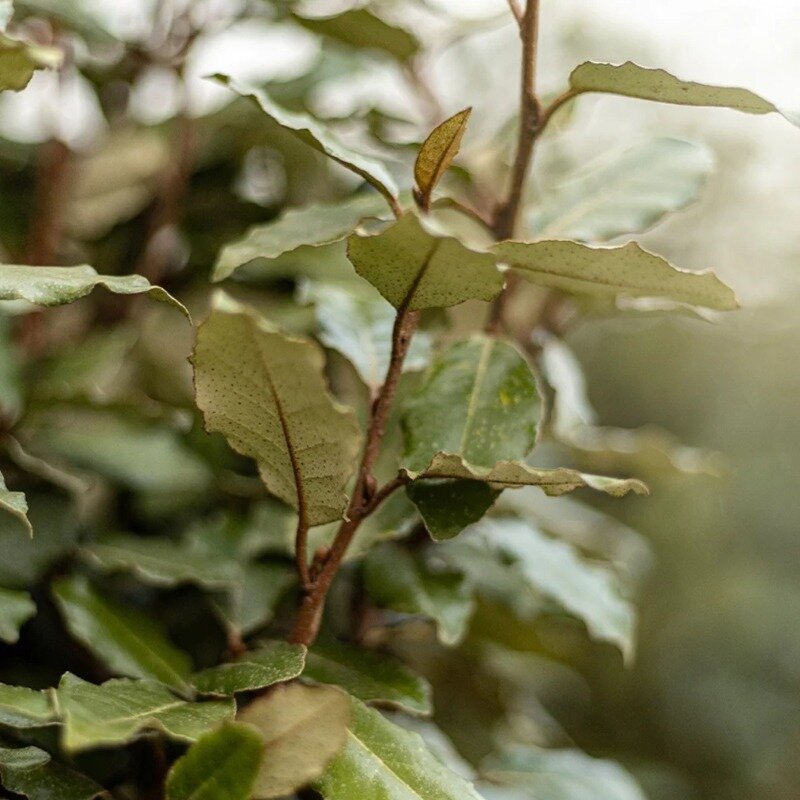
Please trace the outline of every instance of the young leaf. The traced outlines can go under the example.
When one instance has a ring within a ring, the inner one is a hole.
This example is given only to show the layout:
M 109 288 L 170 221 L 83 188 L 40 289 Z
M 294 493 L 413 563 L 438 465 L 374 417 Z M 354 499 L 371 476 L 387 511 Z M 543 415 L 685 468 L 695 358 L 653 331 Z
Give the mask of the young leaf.
M 359 175 L 381 193 L 393 209 L 397 207 L 397 188 L 391 175 L 382 163 L 360 153 L 341 143 L 333 132 L 326 130 L 320 122 L 308 115 L 287 110 L 276 103 L 261 90 L 242 87 L 229 77 L 224 75 L 215 75 L 216 80 L 236 93 L 255 102 L 267 116 L 283 129 L 293 134 L 306 144 Z
M 536 284 L 578 295 L 586 295 L 612 301 L 618 298 L 662 298 L 671 301 L 723 311 L 738 308 L 738 303 L 732 290 L 711 271 L 691 272 L 678 269 L 661 257 L 646 251 L 633 241 L 620 247 L 594 248 L 575 242 L 550 240 L 528 243 L 511 241 L 501 242 L 493 248 L 499 260 L 506 263 L 520 276 Z
M 202 736 L 173 766 L 168 775 L 166 785 L 166 800 L 249 800 L 263 754 L 263 742 L 261 736 L 249 726 L 236 723 L 225 723 L 217 729 Z
M 571 90 L 576 94 L 589 92 L 608 93 L 672 104 L 692 106 L 725 107 L 752 114 L 780 113 L 793 124 L 800 125 L 800 117 L 783 111 L 769 101 L 746 89 L 731 87 L 722 87 L 682 80 L 663 70 L 646 68 L 629 61 L 622 64 L 587 62 L 579 65 L 572 71 L 569 81 Z
M 417 189 L 416 195 L 418 204 L 426 211 L 430 206 L 432 192 L 458 153 L 472 109 L 466 108 L 444 121 L 432 131 L 422 145 L 415 162 L 414 173 Z
M 436 453 L 445 452 L 460 455 L 472 464 L 488 467 L 503 459 L 522 459 L 534 448 L 542 407 L 535 379 L 527 362 L 512 345 L 491 337 L 477 336 L 453 345 L 436 359 L 419 390 L 404 404 L 403 425 L 405 436 L 404 463 L 411 472 L 426 468 Z
M 303 671 L 306 659 L 306 650 L 304 646 L 275 641 L 256 650 L 244 654 L 235 662 L 215 666 L 194 674 L 190 679 L 190 683 L 201 693 L 214 695 L 231 696 L 238 692 L 255 691 L 298 677 Z
M 337 203 L 311 205 L 287 210 L 276 219 L 264 224 L 251 227 L 244 237 L 225 246 L 219 256 L 212 274 L 212 281 L 221 281 L 233 275 L 237 269 L 259 259 L 272 260 L 303 247 L 320 247 L 343 240 L 352 233 L 361 220 L 370 217 L 385 218 L 387 213 L 386 203 L 374 194 L 359 194 L 351 198 Z
M 4 478 L 0 473 L 0 515 L 1 525 L 4 530 L 11 529 L 18 532 L 22 535 L 29 537 L 33 537 L 33 530 L 27 515 L 28 507 L 24 493 L 20 492 L 8 491 Z
M 306 340 L 286 336 L 238 304 L 218 295 L 209 316 L 199 329 L 193 359 L 197 403 L 204 416 L 207 430 L 222 432 L 236 451 L 256 459 L 263 480 L 271 492 L 295 508 L 310 527 L 341 518 L 345 503 L 345 487 L 357 459 L 361 439 L 354 413 L 340 406 L 329 394 L 323 375 L 324 356 L 318 347 Z
M 54 598 L 71 634 L 88 648 L 100 660 L 116 673 L 141 678 L 151 678 L 182 689 L 186 688 L 185 680 L 190 670 L 190 661 L 187 655 L 169 642 L 163 631 L 152 619 L 137 611 L 108 601 L 93 589 L 85 577 L 74 575 L 57 580 L 53 585 Z
M 173 695 L 167 687 L 157 682 L 148 680 L 112 679 L 98 686 L 67 673 L 62 678 L 56 693 L 58 707 L 63 719 L 62 745 L 67 751 L 74 752 L 104 746 L 124 745 L 145 730 L 157 730 L 178 741 L 195 741 L 204 733 L 225 721 L 233 718 L 236 709 L 233 700 L 214 700 L 202 702 L 188 702 Z
M 36 606 L 27 592 L 0 588 L 0 640 L 13 645 L 18 640 L 20 627 L 36 614 Z
M 264 755 L 253 789 L 253 799 L 260 800 L 283 797 L 304 786 L 321 775 L 327 766 L 344 745 L 350 716 L 350 710 L 347 695 L 337 689 L 327 686 L 306 686 L 296 682 L 279 687 L 266 696 L 259 697 L 239 714 L 239 719 L 255 727 L 263 737 Z
M 440 541 L 452 538 L 469 525 L 480 520 L 491 507 L 499 496 L 500 490 L 480 481 L 462 480 L 417 480 L 407 485 L 407 495 L 415 505 L 433 539 Z
M 52 702 L 51 691 L 38 691 L 25 687 L 0 684 L 0 725 L 23 729 L 28 728 L 35 728 L 51 724 L 58 719 Z
M 187 309 L 163 289 L 153 285 L 143 276 L 136 274 L 117 276 L 101 276 L 90 266 L 59 267 L 0 265 L 0 300 L 24 300 L 40 306 L 57 306 L 73 302 L 87 295 L 97 286 L 101 286 L 115 294 L 130 295 L 146 293 L 156 300 L 172 305 L 189 318 Z
M 584 168 L 538 202 L 527 219 L 528 231 L 538 239 L 568 239 L 591 243 L 603 242 L 621 235 L 639 233 L 653 226 L 668 213 L 682 208 L 692 202 L 714 166 L 714 155 L 707 147 L 673 138 L 658 137 L 618 153 L 605 156 Z
M 391 706 L 415 713 L 428 714 L 432 712 L 430 687 L 426 680 L 392 657 L 361 648 L 355 648 L 339 643 L 327 642 L 315 645 L 308 653 L 303 677 L 319 683 L 338 685 L 351 695 L 364 702 Z
M 396 308 L 405 307 L 411 310 L 453 306 L 470 299 L 492 300 L 503 288 L 503 277 L 497 269 L 494 256 L 468 249 L 458 240 L 429 231 L 425 223 L 413 213 L 407 213 L 377 235 L 352 234 L 348 240 L 348 255 L 358 274 L 367 280 Z
M 0 746 L 0 785 L 17 796 L 22 796 L 34 800 L 94 800 L 100 796 L 109 797 L 103 788 L 89 778 L 53 761 L 47 752 L 36 747 L 27 747 L 14 749 Z
M 432 572 L 421 559 L 415 557 L 402 547 L 394 544 L 385 544 L 369 552 L 364 563 L 364 579 L 367 592 L 378 605 L 401 613 L 431 619 L 436 626 L 439 639 L 448 646 L 456 645 L 464 636 L 473 608 L 472 594 L 462 575 L 454 572 Z
M 385 800 L 481 800 L 471 784 L 442 764 L 428 748 L 419 734 L 403 729 L 356 699 L 351 698 L 352 716 L 345 747 L 313 787 L 327 800 L 349 800 L 372 797 Z
M 63 53 L 55 48 L 36 45 L 15 39 L 0 33 L 0 91 L 6 90 L 19 91 L 27 86 L 36 70 L 47 68 L 57 68 L 61 65 L 63 58 Z

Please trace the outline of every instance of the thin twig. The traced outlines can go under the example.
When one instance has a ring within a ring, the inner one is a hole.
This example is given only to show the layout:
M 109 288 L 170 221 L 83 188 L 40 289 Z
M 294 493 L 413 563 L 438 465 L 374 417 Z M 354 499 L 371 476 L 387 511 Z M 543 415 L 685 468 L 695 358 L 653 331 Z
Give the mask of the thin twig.
M 523 13 L 521 9 L 516 0 L 507 0 L 509 8 L 517 23 L 521 26 L 523 21 Z

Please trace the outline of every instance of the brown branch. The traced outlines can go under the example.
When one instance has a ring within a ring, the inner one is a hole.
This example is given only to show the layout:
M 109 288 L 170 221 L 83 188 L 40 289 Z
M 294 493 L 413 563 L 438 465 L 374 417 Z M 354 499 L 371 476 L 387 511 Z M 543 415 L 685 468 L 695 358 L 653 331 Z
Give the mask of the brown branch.
M 523 13 L 521 9 L 516 0 L 507 0 L 509 8 L 517 23 L 521 26 L 523 22 Z

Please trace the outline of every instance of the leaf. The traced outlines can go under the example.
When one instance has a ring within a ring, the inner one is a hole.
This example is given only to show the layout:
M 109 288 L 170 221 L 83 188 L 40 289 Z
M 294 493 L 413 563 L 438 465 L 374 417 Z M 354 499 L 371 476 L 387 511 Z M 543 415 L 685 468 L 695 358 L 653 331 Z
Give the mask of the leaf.
M 583 621 L 594 638 L 618 645 L 627 662 L 633 657 L 635 646 L 636 611 L 621 592 L 621 588 L 612 569 L 586 560 L 580 556 L 577 549 L 567 543 L 547 536 L 528 521 L 515 518 L 484 519 L 472 529 L 488 549 L 499 551 L 519 567 L 529 585 L 538 593 L 556 602 L 570 613 Z
M 304 646 L 275 641 L 256 650 L 244 654 L 235 662 L 215 666 L 194 674 L 190 679 L 191 683 L 200 693 L 225 696 L 231 696 L 238 692 L 255 691 L 298 677 L 303 671 L 306 659 L 306 650 Z
M 240 720 L 255 727 L 262 736 L 264 743 L 264 755 L 253 791 L 254 800 L 282 797 L 307 784 L 321 775 L 325 768 L 341 749 L 345 742 L 350 715 L 348 696 L 336 688 L 325 686 L 306 686 L 296 682 L 277 688 L 267 695 L 258 698 L 239 715 Z
M 185 680 L 190 670 L 190 661 L 187 655 L 169 642 L 161 627 L 139 611 L 110 602 L 93 589 L 85 577 L 74 575 L 59 579 L 53 585 L 54 598 L 71 634 L 81 642 L 100 660 L 116 673 L 141 678 L 151 678 L 182 689 L 186 688 Z
M 84 0 L 16 0 L 17 13 L 18 17 L 22 14 L 41 17 L 58 23 L 71 32 L 77 33 L 85 39 L 88 43 L 102 45 L 116 45 L 118 41 L 99 21 L 96 15 L 89 12 Z
M 19 91 L 26 88 L 36 70 L 48 68 L 57 68 L 61 65 L 63 58 L 63 53 L 57 48 L 36 45 L 15 39 L 0 33 L 0 91 L 6 90 Z
M 197 404 L 203 413 L 208 431 L 222 432 L 236 451 L 256 459 L 263 480 L 271 492 L 295 508 L 311 527 L 341 518 L 346 499 L 345 488 L 360 449 L 360 432 L 353 412 L 339 405 L 329 394 L 323 377 L 324 357 L 319 348 L 307 340 L 289 337 L 226 297 L 217 295 L 210 315 L 200 327 L 193 357 Z
M 383 199 L 370 194 L 358 194 L 351 198 L 336 203 L 311 205 L 287 210 L 276 219 L 264 224 L 251 227 L 244 237 L 225 246 L 219 256 L 212 274 L 212 281 L 221 281 L 233 275 L 239 268 L 259 259 L 273 260 L 304 247 L 320 247 L 341 241 L 351 234 L 360 221 L 368 217 L 386 218 L 387 209 Z
M 27 515 L 28 511 L 27 501 L 23 492 L 8 491 L 4 478 L 0 473 L 0 513 L 0 525 L 4 531 L 13 531 L 29 537 L 33 537 L 33 530 Z
M 0 588 L 0 640 L 12 644 L 18 641 L 20 627 L 36 614 L 36 606 L 27 592 L 11 590 Z
M 613 301 L 619 298 L 663 298 L 671 301 L 718 310 L 732 310 L 738 308 L 738 303 L 732 290 L 718 279 L 712 271 L 691 272 L 678 269 L 661 257 L 648 252 L 632 241 L 620 247 L 594 248 L 575 242 L 550 240 L 529 243 L 508 241 L 500 243 L 493 248 L 500 261 L 507 263 L 520 276 L 536 284 L 579 295 L 585 295 Z
M 487 764 L 487 777 L 509 785 L 522 787 L 539 800 L 645 800 L 645 796 L 635 780 L 616 762 L 592 758 L 577 750 L 547 750 L 528 746 L 516 748 L 506 755 Z
M 405 730 L 355 699 L 351 699 L 352 717 L 345 748 L 330 765 L 314 786 L 326 800 L 353 800 L 357 798 L 379 798 L 386 800 L 481 800 L 471 784 L 443 765 L 430 751 L 418 733 Z
M 436 626 L 439 638 L 445 645 L 454 646 L 464 637 L 473 608 L 471 591 L 461 574 L 450 571 L 432 572 L 420 558 L 416 558 L 401 546 L 387 543 L 372 550 L 367 556 L 364 563 L 364 579 L 366 591 L 379 606 L 405 614 L 431 619 Z
M 123 295 L 148 294 L 154 299 L 168 304 L 178 309 L 189 319 L 189 314 L 185 307 L 163 289 L 153 285 L 141 275 L 101 276 L 90 266 L 61 267 L 0 265 L 0 300 L 24 300 L 40 306 L 57 306 L 73 302 L 89 294 L 96 286 L 102 286 L 113 293 Z
M 621 235 L 640 233 L 655 225 L 668 213 L 682 208 L 692 202 L 714 166 L 714 155 L 707 147 L 677 139 L 660 137 L 600 159 L 589 165 L 539 201 L 527 219 L 528 230 L 539 239 L 568 239 L 592 243 L 603 242 Z
M 36 747 L 28 747 L 15 749 L 0 747 L 0 784 L 10 791 L 33 800 L 93 800 L 99 796 L 108 797 L 107 793 L 91 779 L 53 761 L 48 753 Z
M 57 721 L 57 716 L 52 702 L 51 691 L 39 691 L 25 687 L 0 684 L 0 725 L 8 726 L 21 729 L 45 726 Z
M 389 24 L 365 8 L 356 8 L 334 16 L 311 18 L 295 14 L 293 17 L 298 24 L 311 31 L 338 41 L 360 51 L 372 49 L 384 51 L 402 63 L 409 61 L 419 50 L 420 44 L 414 35 L 405 29 Z
M 368 287 L 369 292 L 327 284 L 313 284 L 305 288 L 302 298 L 314 304 L 319 330 L 318 337 L 325 346 L 338 351 L 352 363 L 367 387 L 379 387 L 387 372 L 391 351 L 391 338 L 396 313 L 390 304 Z M 403 365 L 403 371 L 414 371 L 424 369 L 430 359 L 432 345 L 430 334 L 424 331 L 417 331 L 413 338 Z
M 466 108 L 444 121 L 432 131 L 421 146 L 415 162 L 414 171 L 419 205 L 424 209 L 429 209 L 432 192 L 458 153 L 472 109 Z
M 166 800 L 248 800 L 259 768 L 263 751 L 263 743 L 259 734 L 246 725 L 234 723 L 227 723 L 201 737 L 173 766 L 168 775 L 166 785 Z
M 63 719 L 62 745 L 70 753 L 103 746 L 119 746 L 131 740 L 146 730 L 156 730 L 177 741 L 192 742 L 222 722 L 233 718 L 236 709 L 233 700 L 215 700 L 200 702 L 190 702 L 176 698 L 165 685 L 150 680 L 112 679 L 98 686 L 67 673 L 62 678 L 57 691 L 57 703 Z
M 422 470 L 439 451 L 456 454 L 479 466 L 491 466 L 501 459 L 524 458 L 534 447 L 542 409 L 535 379 L 527 362 L 513 346 L 493 337 L 476 336 L 468 340 L 457 342 L 438 357 L 429 370 L 421 387 L 404 405 L 403 426 L 405 437 L 404 465 L 411 471 Z
M 500 491 L 485 483 L 468 480 L 416 480 L 406 486 L 408 496 L 416 506 L 432 538 L 438 541 L 452 538 L 469 525 L 480 520 L 496 501 Z
M 362 648 L 357 648 L 334 642 L 326 642 L 314 646 L 308 653 L 303 677 L 319 683 L 337 685 L 362 702 L 393 706 L 413 713 L 431 714 L 431 688 L 426 680 L 392 657 Z
M 468 249 L 455 238 L 439 235 L 416 215 L 409 212 L 378 234 L 370 235 L 352 234 L 348 240 L 348 255 L 358 274 L 370 282 L 395 308 L 406 307 L 411 310 L 453 306 L 470 299 L 490 300 L 502 290 L 503 277 L 496 268 L 494 256 Z
M 308 115 L 287 110 L 276 103 L 263 91 L 256 89 L 249 89 L 242 86 L 228 76 L 218 74 L 213 77 L 219 82 L 236 93 L 255 102 L 267 116 L 283 129 L 296 136 L 301 141 L 357 174 L 369 183 L 384 196 L 391 207 L 395 207 L 397 203 L 396 197 L 398 190 L 391 175 L 382 163 L 358 152 L 343 144 L 333 132 L 325 129 L 322 123 Z
M 731 87 L 722 87 L 682 80 L 661 69 L 649 69 L 629 61 L 619 65 L 605 63 L 585 62 L 574 69 L 569 78 L 570 87 L 575 94 L 590 92 L 608 93 L 678 105 L 725 107 L 752 114 L 780 113 L 795 125 L 800 124 L 800 118 L 779 109 L 771 102 L 746 89 Z

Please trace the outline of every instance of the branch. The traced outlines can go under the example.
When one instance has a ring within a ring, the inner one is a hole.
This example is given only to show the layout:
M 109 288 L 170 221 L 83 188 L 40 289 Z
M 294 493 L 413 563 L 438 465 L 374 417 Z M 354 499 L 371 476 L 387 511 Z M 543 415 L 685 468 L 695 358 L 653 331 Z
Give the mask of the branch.
M 507 0 L 508 6 L 518 25 L 522 26 L 523 20 L 523 13 L 516 0 Z

